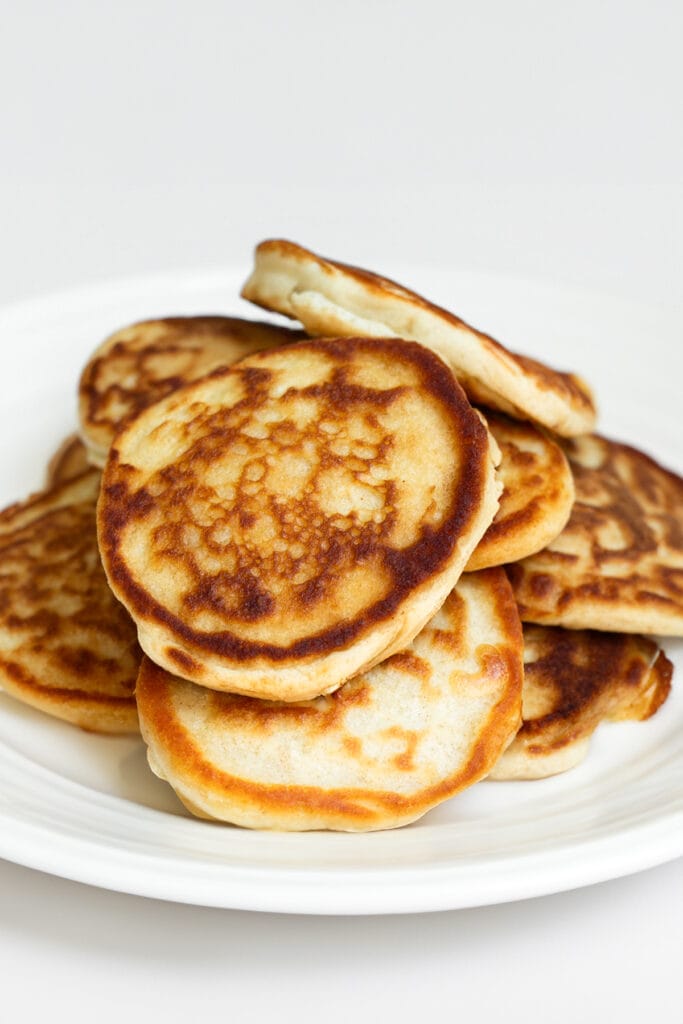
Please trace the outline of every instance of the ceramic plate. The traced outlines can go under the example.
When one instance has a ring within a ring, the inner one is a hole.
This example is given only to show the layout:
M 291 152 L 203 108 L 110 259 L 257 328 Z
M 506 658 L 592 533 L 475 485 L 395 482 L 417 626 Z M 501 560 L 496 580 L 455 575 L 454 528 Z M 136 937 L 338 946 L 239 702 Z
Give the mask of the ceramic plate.
M 675 678 L 673 696 L 650 722 L 604 725 L 596 734 L 585 764 L 562 777 L 527 783 L 481 783 L 401 830 L 363 835 L 324 833 L 284 834 L 247 831 L 188 818 L 169 788 L 148 772 L 141 740 L 90 736 L 0 695 L 0 856 L 48 872 L 111 889 L 189 903 L 269 911 L 357 914 L 435 910 L 480 905 L 564 890 L 637 871 L 683 854 L 683 679 Z M 518 350 L 583 374 L 595 387 L 601 410 L 600 431 L 641 447 L 672 468 L 682 472 L 680 382 L 683 376 L 682 322 L 677 316 L 581 291 L 467 273 L 386 268 L 402 279 Z M 75 382 L 90 351 L 110 332 L 136 319 L 190 313 L 259 314 L 236 298 L 244 273 L 228 269 L 123 281 L 25 302 L 0 311 L 2 369 L 0 500 L 4 505 L 41 486 L 47 460 L 64 436 L 75 428 Z M 665 648 L 682 672 L 683 645 L 666 641 Z

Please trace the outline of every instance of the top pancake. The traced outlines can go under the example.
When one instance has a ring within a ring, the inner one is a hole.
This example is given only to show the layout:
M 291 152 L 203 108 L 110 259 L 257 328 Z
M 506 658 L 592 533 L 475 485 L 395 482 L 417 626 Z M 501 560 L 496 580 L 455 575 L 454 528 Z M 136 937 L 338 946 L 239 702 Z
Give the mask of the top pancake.
M 643 720 L 652 717 L 670 693 L 673 665 L 655 642 L 642 636 L 531 625 L 524 625 L 524 678 L 522 704 L 523 723 L 517 735 L 496 764 L 488 778 L 499 780 L 542 778 L 568 770 L 581 762 L 587 753 L 591 736 L 602 721 Z
M 239 693 L 285 700 L 305 699 L 326 692 L 410 642 L 447 596 L 496 511 L 498 490 L 489 435 L 448 368 L 428 350 L 403 340 L 346 339 L 340 342 L 317 340 L 260 353 L 187 387 L 145 410 L 117 435 L 106 467 L 98 513 L 100 549 L 112 588 L 137 621 L 141 646 L 155 662 L 195 682 Z
M 54 716 L 90 730 L 115 733 L 138 731 L 134 688 L 141 655 L 131 619 L 110 592 L 100 561 L 96 538 L 95 511 L 101 474 L 92 469 L 0 512 L 0 686 L 15 697 Z
M 529 422 L 518 421 L 486 409 L 485 416 L 489 428 L 500 450 L 501 460 L 496 472 L 503 485 L 499 508 L 493 522 L 473 553 L 466 567 L 469 571 L 512 562 L 539 551 L 553 540 L 566 525 L 574 500 L 574 483 L 567 459 L 561 448 L 542 431 Z
M 575 480 L 576 500 L 568 523 L 563 532 L 542 551 L 508 567 L 523 621 L 623 632 L 683 635 L 683 480 L 634 448 L 593 435 L 570 441 L 565 446 Z
M 113 437 L 125 419 L 180 387 L 205 375 L 220 366 L 227 366 L 252 353 L 303 338 L 303 332 L 276 325 L 220 316 L 190 316 L 143 321 L 120 330 L 106 339 L 89 360 L 82 373 L 79 388 L 79 411 L 81 435 L 87 446 L 91 463 L 101 468 L 104 464 Z
M 309 334 L 324 336 L 398 336 L 417 341 L 435 351 L 450 365 L 472 401 L 509 413 L 518 418 L 535 420 L 565 437 L 591 431 L 595 421 L 595 406 L 588 386 L 577 376 L 559 372 L 527 357 L 513 354 L 489 336 L 469 326 L 458 317 L 392 281 L 365 270 L 321 257 L 286 240 L 267 240 L 256 248 L 254 270 L 242 289 L 242 295 L 257 304 L 300 320 Z
M 193 813 L 250 827 L 298 830 L 322 828 L 363 831 L 404 825 L 484 777 L 519 726 L 522 682 L 522 633 L 514 601 L 503 570 L 493 569 L 463 576 L 434 617 L 407 648 L 345 684 L 332 695 L 311 701 L 285 704 L 220 693 L 180 680 L 144 658 L 137 686 L 141 728 L 153 770 L 172 785 Z

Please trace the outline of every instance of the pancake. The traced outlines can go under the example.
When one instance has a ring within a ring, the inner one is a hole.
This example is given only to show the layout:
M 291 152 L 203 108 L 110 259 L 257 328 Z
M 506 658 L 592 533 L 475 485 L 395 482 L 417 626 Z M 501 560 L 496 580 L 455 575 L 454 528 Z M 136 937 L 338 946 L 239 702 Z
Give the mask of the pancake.
M 125 418 L 180 387 L 205 375 L 218 367 L 229 365 L 254 352 L 304 338 L 303 332 L 276 325 L 220 316 L 191 316 L 142 321 L 118 331 L 105 340 L 92 356 L 82 373 L 79 386 L 79 410 L 81 435 L 87 446 L 91 463 L 101 468 L 104 464 L 113 437 Z
M 683 636 L 683 480 L 636 449 L 592 434 L 565 444 L 575 481 L 576 499 L 567 527 L 542 551 L 508 567 L 523 621 L 560 625 L 571 628 Z
M 192 813 L 253 828 L 293 830 L 322 829 L 365 831 L 405 825 L 484 776 L 519 727 L 522 683 L 522 634 L 517 611 L 503 570 L 494 569 L 464 576 L 438 612 L 408 648 L 352 680 L 331 695 L 300 703 L 271 702 L 213 691 L 182 680 L 144 658 L 137 686 L 141 726 L 152 770 L 170 783 Z
M 472 555 L 466 568 L 470 571 L 517 560 L 541 550 L 556 537 L 567 523 L 574 500 L 574 484 L 568 462 L 561 448 L 544 433 L 530 423 L 513 420 L 503 414 L 486 410 L 485 415 L 488 426 L 501 452 L 501 461 L 496 472 L 503 484 L 500 506 L 494 520 Z
M 528 357 L 513 354 L 489 336 L 469 326 L 463 320 L 395 282 L 368 271 L 318 256 L 298 245 L 284 240 L 267 240 L 256 248 L 254 270 L 242 289 L 242 296 L 259 305 L 300 320 L 309 334 L 324 336 L 397 336 L 417 341 L 435 351 L 449 364 L 472 401 L 510 414 L 518 418 L 535 420 L 563 436 L 572 436 L 590 431 L 595 423 L 595 406 L 588 386 L 576 375 L 558 372 Z
M 66 438 L 51 458 L 47 468 L 46 479 L 46 487 L 51 487 L 77 476 L 89 467 L 86 447 L 75 433 Z
M 138 728 L 134 688 L 141 655 L 131 619 L 112 595 L 102 569 L 97 546 L 95 516 L 100 474 L 93 469 L 0 512 L 0 686 L 9 694 L 38 709 L 88 730 L 111 733 L 137 732 Z
M 568 770 L 581 762 L 587 753 L 591 736 L 602 721 L 643 720 L 653 715 L 670 693 L 673 666 L 653 640 L 641 636 L 538 626 L 524 626 L 525 659 L 523 693 L 523 725 L 488 777 L 498 780 L 542 778 Z
M 205 686 L 275 700 L 302 700 L 332 691 L 352 676 L 407 645 L 442 604 L 496 512 L 498 493 L 489 435 L 448 368 L 426 348 L 400 340 L 309 341 L 258 354 L 179 391 L 141 413 L 117 435 L 106 467 L 98 513 L 100 550 L 111 587 L 136 621 L 142 648 L 157 664 Z

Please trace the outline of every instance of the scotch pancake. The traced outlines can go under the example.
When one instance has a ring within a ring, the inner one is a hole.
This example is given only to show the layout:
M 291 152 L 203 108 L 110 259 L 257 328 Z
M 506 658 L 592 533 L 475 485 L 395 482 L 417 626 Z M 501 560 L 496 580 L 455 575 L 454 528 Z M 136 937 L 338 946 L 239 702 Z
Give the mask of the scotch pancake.
M 673 666 L 652 640 L 640 636 L 527 625 L 524 629 L 525 657 L 523 695 L 523 723 L 517 735 L 495 766 L 489 777 L 496 780 L 541 778 L 568 770 L 582 761 L 587 752 L 591 735 L 602 721 L 643 720 L 652 716 L 666 699 L 670 691 Z
M 89 466 L 86 447 L 77 435 L 73 434 L 66 438 L 51 458 L 47 468 L 46 479 L 46 486 L 49 488 L 73 478 L 86 470 Z
M 82 372 L 79 388 L 79 412 L 82 436 L 88 448 L 90 461 L 99 467 L 103 466 L 114 434 L 125 418 L 182 386 L 205 375 L 220 366 L 227 366 L 252 353 L 303 338 L 303 332 L 271 324 L 218 316 L 191 316 L 152 320 L 136 323 L 112 334 L 95 352 Z
M 325 697 L 301 703 L 278 703 L 211 691 L 173 676 L 144 658 L 137 687 L 142 731 L 152 769 L 171 784 L 192 813 L 249 827 L 292 830 L 327 829 L 362 831 L 403 826 L 484 776 L 520 724 L 522 674 L 522 635 L 517 611 L 503 570 L 494 569 L 464 576 L 438 612 L 409 647 Z
M 408 644 L 445 599 L 496 511 L 498 495 L 489 435 L 447 366 L 427 349 L 400 339 L 314 340 L 260 353 L 185 388 L 142 412 L 116 436 L 105 471 L 98 515 L 100 548 L 110 585 L 137 623 L 141 646 L 156 663 L 204 685 L 264 698 L 299 701 L 333 690 L 347 679 Z
M 93 469 L 0 512 L 0 686 L 14 697 L 45 712 L 90 730 L 113 733 L 138 731 L 134 686 L 141 657 L 132 620 L 110 592 L 100 561 L 96 538 L 95 511 L 101 475 Z
M 417 341 L 435 351 L 451 366 L 471 400 L 508 413 L 520 419 L 534 419 L 562 435 L 572 436 L 591 430 L 595 421 L 595 406 L 588 386 L 577 376 L 556 371 L 528 357 L 513 354 L 489 336 L 469 326 L 458 317 L 392 281 L 363 269 L 322 258 L 298 245 L 284 240 L 266 240 L 256 247 L 254 270 L 242 289 L 242 296 L 257 304 L 300 320 L 309 334 L 324 336 L 398 336 Z
M 576 499 L 567 527 L 543 551 L 507 567 L 523 621 L 609 631 L 683 635 L 683 480 L 634 448 L 593 435 L 567 442 L 566 449 L 575 481 Z
M 486 410 L 485 417 L 489 428 L 501 452 L 501 461 L 497 471 L 503 486 L 499 509 L 491 525 L 473 553 L 466 567 L 469 571 L 518 560 L 542 549 L 560 533 L 569 518 L 574 499 L 574 484 L 568 462 L 561 448 L 531 423 L 513 420 L 503 414 Z

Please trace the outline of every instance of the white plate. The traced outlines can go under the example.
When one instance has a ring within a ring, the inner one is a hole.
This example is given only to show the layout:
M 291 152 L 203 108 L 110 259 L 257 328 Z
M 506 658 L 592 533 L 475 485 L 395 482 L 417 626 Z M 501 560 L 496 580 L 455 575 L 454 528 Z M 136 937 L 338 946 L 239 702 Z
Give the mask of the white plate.
M 676 684 L 670 700 L 650 722 L 603 726 L 595 736 L 587 762 L 567 775 L 534 783 L 481 783 L 402 830 L 364 835 L 322 833 L 286 834 L 251 832 L 189 819 L 168 787 L 148 773 L 141 741 L 88 735 L 33 711 L 0 693 L 0 856 L 79 881 L 136 894 L 214 906 L 289 912 L 340 913 L 406 912 L 465 907 L 544 894 L 628 874 L 683 854 L 683 700 Z M 512 347 L 582 373 L 594 384 L 602 407 L 601 431 L 637 444 L 675 469 L 682 470 L 680 388 L 683 371 L 680 321 L 674 316 L 583 292 L 457 272 L 404 270 L 394 273 L 501 338 Z M 105 334 L 137 318 L 178 313 L 253 312 L 236 298 L 243 274 L 228 269 L 125 281 L 34 300 L 0 311 L 2 366 L 0 501 L 7 503 L 40 486 L 47 457 L 75 424 L 75 384 L 84 359 Z M 683 645 L 667 641 L 666 648 L 681 669 Z

